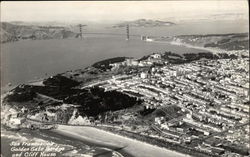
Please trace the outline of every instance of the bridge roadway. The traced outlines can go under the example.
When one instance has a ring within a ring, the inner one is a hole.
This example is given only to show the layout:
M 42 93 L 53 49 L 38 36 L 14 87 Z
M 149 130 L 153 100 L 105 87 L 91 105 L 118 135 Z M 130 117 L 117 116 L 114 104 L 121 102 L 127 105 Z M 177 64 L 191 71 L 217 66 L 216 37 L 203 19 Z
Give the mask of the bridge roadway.
M 86 34 L 88 34 L 92 35 L 90 34 L 97 35 L 114 35 L 121 36 L 125 36 L 128 34 L 120 33 L 111 33 L 97 32 L 93 33 L 95 32 L 84 32 L 83 35 Z M 141 35 L 139 34 L 129 34 L 129 36 L 141 37 Z

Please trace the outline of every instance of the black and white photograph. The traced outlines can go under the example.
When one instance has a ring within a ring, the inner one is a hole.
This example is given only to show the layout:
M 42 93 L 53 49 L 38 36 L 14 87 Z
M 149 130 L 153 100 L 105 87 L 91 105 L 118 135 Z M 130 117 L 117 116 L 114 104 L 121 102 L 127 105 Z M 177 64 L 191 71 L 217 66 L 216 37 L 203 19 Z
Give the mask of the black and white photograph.
M 248 0 L 165 0 L 161 1 L 0 1 L 0 34 L 1 110 L 1 157 L 250 157 L 250 126 L 249 118 L 250 114 L 249 87 L 249 4 Z

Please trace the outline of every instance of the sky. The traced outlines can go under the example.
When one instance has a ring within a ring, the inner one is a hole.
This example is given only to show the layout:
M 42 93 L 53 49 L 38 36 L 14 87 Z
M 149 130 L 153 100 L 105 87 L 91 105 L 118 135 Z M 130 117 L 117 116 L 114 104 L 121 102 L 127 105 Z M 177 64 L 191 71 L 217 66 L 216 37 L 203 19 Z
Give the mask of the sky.
M 179 1 L 104 1 L 77 1 L 73 2 L 65 1 L 44 1 L 36 2 L 26 1 L 19 2 L 17 1 L 1 2 L 1 21 L 24 21 L 28 22 L 59 21 L 65 22 L 66 21 L 122 21 L 135 20 L 140 18 L 164 20 L 165 19 L 173 19 L 198 18 L 202 18 L 216 14 L 244 14 L 248 19 L 248 4 L 247 0 L 226 0 L 196 1 L 183 1 L 177 0 Z

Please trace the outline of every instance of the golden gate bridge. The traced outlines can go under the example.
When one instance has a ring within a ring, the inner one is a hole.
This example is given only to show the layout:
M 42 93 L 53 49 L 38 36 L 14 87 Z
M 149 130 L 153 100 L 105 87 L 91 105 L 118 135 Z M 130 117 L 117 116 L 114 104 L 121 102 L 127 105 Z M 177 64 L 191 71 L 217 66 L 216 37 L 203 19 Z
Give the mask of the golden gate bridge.
M 128 40 L 129 40 L 131 36 L 136 37 L 141 37 L 141 35 L 139 34 L 130 34 L 130 30 L 129 25 L 126 25 L 125 32 L 126 33 L 113 33 L 107 32 L 109 33 L 99 32 L 83 32 L 83 27 L 88 26 L 86 25 L 80 24 L 78 25 L 79 29 L 79 34 L 78 38 L 79 36 L 81 40 L 82 39 L 85 37 L 83 36 L 88 34 L 99 35 L 110 35 L 125 36 L 127 41 Z

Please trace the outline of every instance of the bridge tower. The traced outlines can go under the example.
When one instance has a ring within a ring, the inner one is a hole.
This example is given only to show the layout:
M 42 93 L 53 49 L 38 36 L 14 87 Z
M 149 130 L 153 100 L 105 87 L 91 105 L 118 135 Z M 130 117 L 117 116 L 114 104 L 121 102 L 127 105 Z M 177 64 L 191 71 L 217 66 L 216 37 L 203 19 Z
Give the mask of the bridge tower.
M 82 39 L 83 38 L 82 33 L 82 26 L 84 25 L 80 24 L 79 23 L 79 28 L 80 38 Z
M 127 37 L 126 40 L 129 40 L 129 25 L 127 25 L 126 28 Z

